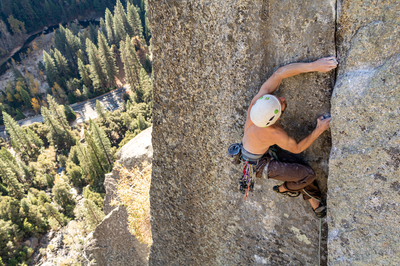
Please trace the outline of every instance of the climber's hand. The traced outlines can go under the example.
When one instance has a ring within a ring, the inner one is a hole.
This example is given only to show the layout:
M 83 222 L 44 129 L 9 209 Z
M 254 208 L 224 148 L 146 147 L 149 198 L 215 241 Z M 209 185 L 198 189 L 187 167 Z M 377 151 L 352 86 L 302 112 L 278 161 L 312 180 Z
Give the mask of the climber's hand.
M 331 122 L 331 117 L 327 118 L 324 119 L 324 116 L 322 116 L 317 119 L 317 125 L 316 130 L 318 130 L 322 133 L 323 132 L 329 128 L 330 120 Z
M 316 71 L 325 73 L 337 67 L 338 62 L 334 56 L 330 57 L 328 57 L 322 58 L 317 60 L 312 63 L 314 71 Z

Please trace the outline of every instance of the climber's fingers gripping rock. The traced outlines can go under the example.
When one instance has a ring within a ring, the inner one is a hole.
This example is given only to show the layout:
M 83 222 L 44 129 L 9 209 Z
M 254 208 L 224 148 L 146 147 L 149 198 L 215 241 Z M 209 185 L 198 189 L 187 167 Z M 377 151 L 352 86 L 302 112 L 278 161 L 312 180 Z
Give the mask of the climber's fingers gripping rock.
M 312 63 L 314 67 L 314 71 L 317 71 L 325 73 L 337 67 L 338 62 L 337 61 L 336 57 L 332 56 L 333 57 L 329 57 L 321 58 L 317 60 Z
M 322 116 L 318 118 L 317 122 L 317 126 L 316 128 L 320 130 L 322 132 L 323 132 L 329 128 L 329 126 L 331 119 L 330 117 L 324 119 L 324 116 Z

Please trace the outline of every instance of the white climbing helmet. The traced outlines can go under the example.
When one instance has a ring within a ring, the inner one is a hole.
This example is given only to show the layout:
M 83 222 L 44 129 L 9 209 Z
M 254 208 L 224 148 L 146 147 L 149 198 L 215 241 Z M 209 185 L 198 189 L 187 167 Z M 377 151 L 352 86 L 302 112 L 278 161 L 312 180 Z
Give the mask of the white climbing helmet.
M 281 106 L 280 102 L 276 96 L 267 94 L 258 99 L 254 104 L 251 109 L 250 114 L 250 119 L 256 126 L 261 127 L 267 127 L 273 124 L 278 120 L 281 115 Z

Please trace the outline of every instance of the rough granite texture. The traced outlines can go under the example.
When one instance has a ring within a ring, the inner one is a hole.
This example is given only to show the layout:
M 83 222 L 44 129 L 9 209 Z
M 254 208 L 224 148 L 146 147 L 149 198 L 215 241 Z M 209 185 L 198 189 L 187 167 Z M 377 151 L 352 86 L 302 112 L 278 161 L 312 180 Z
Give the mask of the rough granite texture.
M 110 213 L 104 219 L 96 228 L 85 247 L 85 251 L 86 255 L 89 260 L 95 259 L 95 263 L 89 265 L 95 265 L 106 266 L 110 265 L 115 266 L 140 266 L 147 265 L 147 258 L 149 249 L 146 244 L 141 243 L 128 231 L 127 224 L 127 212 L 125 206 L 119 206 Z
M 238 192 L 237 183 L 241 170 L 229 163 L 226 153 L 229 144 L 241 140 L 247 107 L 261 85 L 278 67 L 288 63 L 302 61 L 306 62 L 325 56 L 335 55 L 335 1 L 258 1 L 254 0 L 212 1 L 171 1 L 149 0 L 150 21 L 152 29 L 154 84 L 153 135 L 154 153 L 151 192 L 151 205 L 153 242 L 149 259 L 149 265 L 316 265 L 318 261 L 318 221 L 312 212 L 310 204 L 300 198 L 288 199 L 273 192 L 271 187 L 277 183 L 271 180 L 257 180 L 255 189 L 245 204 L 243 195 Z M 281 124 L 299 141 L 315 128 L 317 117 L 329 112 L 335 72 L 325 74 L 309 73 L 285 80 L 276 94 L 287 97 L 288 107 Z M 319 184 L 325 194 L 328 172 L 328 161 L 331 145 L 329 133 L 325 133 L 304 155 L 317 172 Z M 327 226 L 323 224 L 322 262 L 326 264 L 326 242 Z
M 400 31 L 400 2 L 395 0 L 377 1 L 338 1 L 338 23 L 337 40 L 339 63 L 338 76 L 332 99 L 332 119 L 331 127 L 333 143 L 329 167 L 330 171 L 328 185 L 329 230 L 328 245 L 328 265 L 400 265 L 400 168 Z

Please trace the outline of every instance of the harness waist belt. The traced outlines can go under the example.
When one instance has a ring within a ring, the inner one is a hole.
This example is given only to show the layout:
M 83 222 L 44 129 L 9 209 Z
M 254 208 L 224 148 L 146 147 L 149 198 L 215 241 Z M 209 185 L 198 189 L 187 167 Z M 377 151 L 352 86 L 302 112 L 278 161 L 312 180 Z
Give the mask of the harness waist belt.
M 251 163 L 253 163 L 257 164 L 258 160 L 264 155 L 262 154 L 255 154 L 248 152 L 242 145 L 241 150 L 243 160 L 248 161 Z

